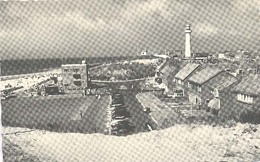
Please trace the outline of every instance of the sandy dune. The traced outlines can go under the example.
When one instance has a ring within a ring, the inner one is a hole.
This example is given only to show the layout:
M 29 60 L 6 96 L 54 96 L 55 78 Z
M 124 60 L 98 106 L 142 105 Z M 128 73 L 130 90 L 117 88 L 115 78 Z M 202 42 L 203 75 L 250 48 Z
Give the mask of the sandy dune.
M 253 161 L 260 160 L 260 126 L 258 125 L 238 124 L 237 126 L 229 128 L 206 126 L 190 125 L 177 125 L 165 130 L 158 131 L 154 131 L 147 133 L 142 133 L 130 136 L 124 137 L 107 136 L 99 134 L 76 134 L 72 133 L 64 134 L 48 132 L 38 131 L 23 133 L 17 135 L 11 134 L 3 136 L 6 138 L 20 146 L 24 151 L 36 156 L 43 160 L 53 161 L 57 160 L 58 161 L 222 161 Z M 6 127 L 4 129 L 4 133 L 13 132 L 19 130 L 24 130 L 21 128 L 14 128 Z

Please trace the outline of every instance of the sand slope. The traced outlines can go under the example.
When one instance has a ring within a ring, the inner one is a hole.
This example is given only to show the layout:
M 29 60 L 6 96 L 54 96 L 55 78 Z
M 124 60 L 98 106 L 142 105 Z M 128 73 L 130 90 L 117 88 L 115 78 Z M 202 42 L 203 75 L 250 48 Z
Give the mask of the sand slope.
M 64 134 L 40 131 L 38 130 L 25 133 L 4 135 L 4 137 L 21 147 L 25 152 L 38 157 L 39 159 L 51 161 L 136 161 L 219 161 L 223 160 L 228 161 L 249 161 L 260 160 L 260 126 L 258 125 L 238 124 L 237 126 L 229 128 L 206 126 L 190 125 L 177 125 L 167 129 L 159 131 L 155 131 L 147 133 L 142 133 L 130 136 L 124 137 L 107 136 L 99 134 L 78 134 L 72 133 Z M 4 133 L 25 130 L 22 128 L 12 128 L 8 127 L 3 130 Z

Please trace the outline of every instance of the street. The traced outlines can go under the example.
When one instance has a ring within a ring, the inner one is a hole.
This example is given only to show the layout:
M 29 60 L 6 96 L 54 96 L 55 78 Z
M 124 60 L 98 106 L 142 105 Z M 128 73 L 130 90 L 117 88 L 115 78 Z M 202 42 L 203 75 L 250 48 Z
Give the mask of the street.
M 137 97 L 138 99 L 144 107 L 152 109 L 151 110 L 150 116 L 158 126 L 158 129 L 162 129 L 167 128 L 183 121 L 183 117 L 174 110 L 167 105 L 161 101 L 151 93 L 147 92 L 149 93 L 141 93 L 137 94 Z
M 144 132 L 148 131 L 149 129 L 147 125 L 147 124 L 151 126 L 153 130 L 156 129 L 157 129 L 157 125 L 153 120 L 149 114 L 145 113 L 141 104 L 137 99 L 136 96 L 136 94 L 132 93 L 126 93 L 125 95 L 124 93 L 124 98 L 125 104 L 132 117 L 131 116 L 130 121 L 134 124 L 135 128 L 135 133 Z

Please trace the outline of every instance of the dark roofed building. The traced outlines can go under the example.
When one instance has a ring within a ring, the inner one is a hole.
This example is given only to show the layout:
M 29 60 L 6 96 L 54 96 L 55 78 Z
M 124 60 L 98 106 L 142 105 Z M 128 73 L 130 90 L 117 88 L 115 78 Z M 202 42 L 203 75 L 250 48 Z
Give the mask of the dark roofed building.
M 174 87 L 176 88 L 171 91 L 174 93 L 177 91 L 175 90 L 182 90 L 183 92 L 183 96 L 185 96 L 187 95 L 186 91 L 187 93 L 188 83 L 188 79 L 191 77 L 197 72 L 202 69 L 201 65 L 199 64 L 191 63 L 186 64 L 175 76 L 174 75 L 173 82 L 174 82 L 176 86 Z M 180 96 L 179 94 L 178 96 Z
M 251 75 L 242 79 L 242 81 L 234 86 L 230 86 L 232 87 L 229 93 L 224 96 L 222 96 L 226 98 L 226 106 L 223 110 L 221 114 L 227 118 L 237 118 L 246 110 L 248 110 L 254 108 L 259 109 L 260 103 L 260 84 L 259 86 L 260 80 L 260 76 L 258 75 Z
M 252 75 L 250 76 L 249 76 L 241 81 L 233 90 L 233 92 L 238 93 L 243 93 L 254 96 L 259 96 L 260 92 L 260 75 Z
M 163 79 L 166 79 L 166 81 L 168 77 L 175 69 L 176 68 L 172 65 L 171 64 L 171 59 L 167 59 L 169 60 L 166 60 L 164 64 L 156 70 L 156 74 L 155 77 Z
M 237 86 L 232 89 L 233 94 L 235 95 L 234 98 L 236 98 L 237 103 L 238 103 L 237 107 L 244 107 L 245 105 L 248 106 L 260 106 L 260 75 L 251 75 L 246 78 L 243 79 Z
M 224 71 L 223 70 L 218 68 L 215 68 L 207 67 L 203 69 L 199 72 L 199 73 L 193 76 L 189 79 L 189 81 L 199 84 L 203 84 L 220 73 Z
M 213 92 L 216 91 L 217 89 L 217 93 L 219 93 L 219 91 L 223 91 L 224 94 L 226 90 L 227 91 L 228 87 L 238 81 L 237 80 L 234 76 L 233 76 L 224 70 L 222 70 L 216 67 L 217 68 L 211 67 L 207 67 L 195 74 L 188 80 L 188 84 L 189 89 L 188 91 L 189 101 L 193 103 L 193 104 L 200 105 L 201 108 L 206 109 L 208 108 L 208 104 L 213 98 L 218 97 L 220 95 Z
M 210 86 L 212 89 L 212 90 L 217 89 L 218 91 L 222 91 L 223 90 L 227 87 L 228 87 L 234 83 L 238 81 L 238 79 L 234 77 L 227 77 L 224 75 L 222 76 L 220 76 L 217 82 L 213 82 L 215 83 Z
M 45 89 L 45 94 L 48 95 L 56 95 L 60 93 L 60 91 L 58 85 L 48 85 L 44 87 Z
M 231 97 L 232 95 L 231 89 L 238 83 L 238 79 L 231 75 L 225 76 L 227 75 L 220 75 L 217 80 L 214 81 L 210 87 L 211 93 L 213 94 L 214 98 L 209 101 L 207 107 L 211 110 L 213 114 L 217 115 L 220 110 L 221 110 L 221 113 L 222 117 L 225 111 L 225 114 L 229 111 L 232 106 L 230 103 L 232 103 L 233 98 Z
M 185 64 L 187 65 L 183 67 L 175 76 L 176 79 L 184 80 L 195 70 L 200 66 L 200 64 L 188 63 L 189 64 Z

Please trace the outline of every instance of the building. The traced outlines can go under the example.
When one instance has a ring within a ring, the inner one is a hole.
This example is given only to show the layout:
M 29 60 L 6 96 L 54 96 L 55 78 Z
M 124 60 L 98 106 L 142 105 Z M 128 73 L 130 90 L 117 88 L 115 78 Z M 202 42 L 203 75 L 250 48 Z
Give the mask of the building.
M 160 78 L 161 78 L 163 83 L 168 84 L 169 78 L 170 75 L 174 72 L 175 68 L 174 66 L 170 64 L 170 60 L 166 61 L 159 69 L 159 77 L 157 72 L 157 76 Z
M 56 95 L 60 94 L 60 91 L 58 85 L 52 84 L 54 85 L 48 85 L 44 87 L 45 96 L 46 95 Z
M 182 56 L 182 50 L 175 50 L 170 54 L 171 58 L 176 59 L 183 57 Z
M 254 108 L 259 109 L 260 103 L 260 75 L 251 75 L 249 76 L 243 79 L 243 80 L 232 89 L 232 95 L 231 95 L 233 99 L 231 103 L 229 104 L 233 105 L 231 110 L 232 114 L 240 114 L 245 110 L 251 109 Z
M 207 61 L 212 60 L 213 57 L 214 56 L 206 53 L 196 53 L 194 54 L 193 54 L 192 58 L 192 62 L 209 62 Z
M 229 104 L 233 102 L 230 101 L 233 100 L 232 95 L 231 89 L 235 87 L 239 81 L 237 78 L 231 75 L 221 75 L 216 78 L 218 79 L 214 81 L 209 87 L 210 91 L 211 89 L 211 94 L 213 94 L 213 98 L 212 99 L 208 99 L 207 98 L 206 103 L 208 103 L 207 108 L 214 114 L 218 116 L 220 109 L 223 117 L 223 113 L 229 111 L 232 106 L 232 105 Z
M 143 56 L 147 55 L 147 49 L 144 49 L 142 50 L 140 55 Z
M 84 63 L 80 64 L 70 64 L 62 65 L 62 82 L 65 94 L 66 93 L 85 93 L 86 88 L 88 88 L 89 79 L 88 74 L 88 65 Z
M 240 68 L 239 68 L 237 69 L 236 70 L 236 74 L 238 75 L 242 75 L 242 76 L 246 74 L 244 69 Z
M 220 53 L 219 55 L 218 53 L 218 59 L 225 59 L 226 57 L 224 53 Z
M 190 58 L 191 56 L 191 32 L 192 32 L 190 28 L 190 24 L 187 24 L 185 30 L 185 58 Z
M 190 63 L 188 63 L 174 76 L 173 81 L 174 82 L 176 86 L 174 92 L 178 92 L 178 96 L 182 96 L 182 97 L 187 95 L 187 91 L 186 91 L 188 87 L 188 80 L 191 76 L 203 68 L 202 67 L 200 64 Z M 179 93 L 182 92 L 182 95 Z
M 224 79 L 222 78 L 229 78 L 227 79 L 233 78 L 235 77 L 224 70 L 220 69 L 216 67 L 206 67 L 197 73 L 192 76 L 188 79 L 188 88 L 189 86 L 188 93 L 189 101 L 194 104 L 197 105 L 199 105 L 202 109 L 206 109 L 208 108 L 208 104 L 211 99 L 215 97 L 213 93 L 212 92 L 212 85 L 220 84 L 218 83 L 222 80 Z

